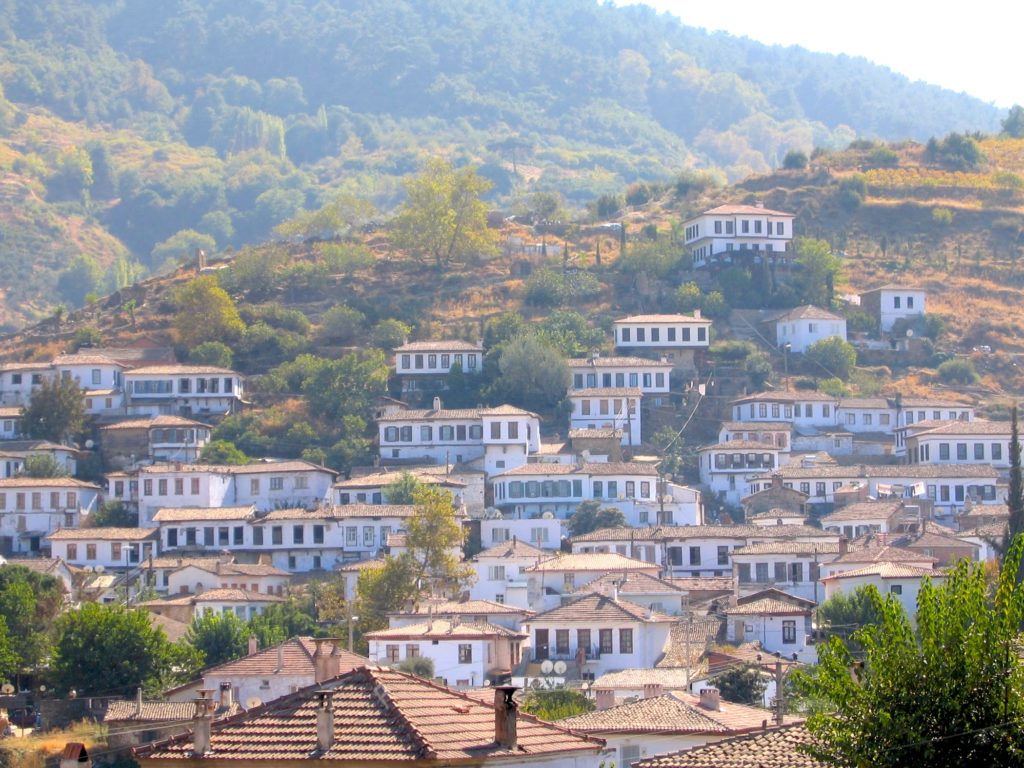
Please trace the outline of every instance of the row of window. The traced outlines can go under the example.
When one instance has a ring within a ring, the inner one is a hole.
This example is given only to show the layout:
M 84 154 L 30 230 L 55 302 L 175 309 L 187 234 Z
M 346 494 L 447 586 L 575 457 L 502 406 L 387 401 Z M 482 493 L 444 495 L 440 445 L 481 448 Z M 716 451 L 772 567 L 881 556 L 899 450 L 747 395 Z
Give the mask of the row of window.
M 567 480 L 521 481 L 515 480 L 495 484 L 495 493 L 498 500 L 508 499 L 579 498 L 583 497 L 583 479 Z M 592 497 L 596 499 L 618 499 L 620 483 L 616 480 L 605 481 L 595 480 L 592 483 Z M 652 485 L 650 481 L 639 481 L 640 495 L 636 495 L 637 481 L 623 481 L 624 498 L 652 499 Z
M 674 566 L 680 566 L 684 565 L 683 556 L 686 550 L 682 547 L 678 546 L 667 547 L 668 564 Z M 702 565 L 702 551 L 700 546 L 688 546 L 688 565 Z M 729 556 L 730 548 L 726 545 L 718 545 L 716 554 L 717 556 L 717 565 L 724 566 L 729 565 Z
M 178 394 L 218 394 L 222 392 L 228 394 L 232 393 L 234 389 L 234 381 L 231 377 L 196 378 L 193 392 L 193 379 L 187 378 L 178 379 Z M 174 394 L 174 380 L 139 380 L 132 382 L 131 393 L 139 395 Z
M 100 386 L 102 383 L 102 373 L 101 369 L 91 369 L 90 374 L 90 382 L 92 386 Z M 115 387 L 119 387 L 121 383 L 121 371 L 114 371 L 112 380 Z M 68 370 L 62 370 L 61 375 L 64 380 L 70 380 L 72 377 L 72 371 Z M 79 383 L 82 383 L 79 378 Z
M 654 374 L 648 373 L 639 374 L 634 372 L 627 374 L 621 372 L 617 373 L 602 373 L 599 380 L 597 373 L 575 373 L 573 377 L 573 389 L 592 388 L 608 388 L 613 387 L 622 388 L 628 386 L 634 388 L 641 386 L 646 389 L 654 387 L 664 388 L 666 382 L 664 372 L 659 372 Z
M 124 545 L 119 542 L 111 542 L 110 547 L 110 557 L 109 562 L 118 563 L 125 562 L 131 564 L 140 562 L 140 554 L 139 545 Z M 84 547 L 85 561 L 94 561 L 98 560 L 96 543 L 86 543 Z M 73 542 L 66 545 L 66 552 L 67 560 L 72 561 L 78 560 L 79 552 L 79 547 L 78 543 Z M 151 545 L 145 545 L 148 555 Z
M 193 429 L 171 428 L 166 428 L 162 429 L 150 429 L 150 438 L 152 443 L 195 444 L 197 441 L 197 430 Z M 202 430 L 202 437 L 208 437 L 208 431 Z
M 384 428 L 384 442 L 412 442 L 414 434 L 418 434 L 420 443 L 433 442 L 436 433 L 438 442 L 462 442 L 468 440 L 483 440 L 483 425 L 475 424 L 473 425 L 442 425 L 436 428 L 431 425 L 420 425 L 417 432 L 414 426 L 390 426 Z M 491 421 L 488 432 L 490 440 L 518 440 L 521 436 L 520 422 L 516 421 L 503 422 L 499 421 Z M 526 425 L 526 438 L 530 437 L 530 426 Z
M 554 629 L 554 648 L 550 643 L 550 631 L 546 629 L 535 629 L 535 659 L 544 660 L 553 653 L 557 657 L 570 657 L 570 629 Z M 613 643 L 615 630 L 610 628 L 597 629 L 598 641 L 596 648 L 592 646 L 592 629 L 576 629 L 576 649 L 583 649 L 587 657 L 615 653 Z M 618 654 L 630 654 L 634 653 L 633 632 L 632 628 L 619 628 L 618 633 Z
M 245 546 L 245 525 L 218 526 L 166 528 L 167 547 L 188 546 L 220 547 L 231 546 Z M 311 538 L 307 538 L 306 524 L 295 524 L 291 526 L 277 525 L 269 526 L 269 542 L 266 533 L 268 526 L 250 526 L 252 533 L 252 546 L 284 545 L 285 529 L 291 528 L 291 545 L 304 545 L 308 543 L 320 545 L 325 543 L 325 526 L 321 524 L 312 525 Z M 384 525 L 380 526 L 367 525 L 361 526 L 345 526 L 345 546 L 355 546 L 374 547 L 379 542 L 382 547 L 392 530 L 391 526 Z
M 599 415 L 603 416 L 612 415 L 623 418 L 626 412 L 623 409 L 624 399 L 620 398 L 609 399 L 599 398 L 584 398 L 580 400 L 580 414 L 584 416 Z M 627 398 L 628 415 L 636 415 L 636 400 L 632 398 Z
M 185 478 L 178 477 L 173 479 L 161 478 L 155 481 L 151 478 L 143 480 L 143 495 L 147 497 L 172 495 L 169 492 L 173 480 L 173 496 L 185 496 Z M 285 476 L 270 476 L 269 481 L 269 491 L 283 491 L 285 487 Z M 189 477 L 189 495 L 201 495 L 201 477 Z M 298 490 L 307 490 L 309 478 L 303 475 L 293 477 L 293 489 Z M 257 495 L 261 493 L 262 485 L 262 478 L 249 478 L 249 490 L 251 495 Z M 124 497 L 124 481 L 118 480 L 114 484 L 114 492 L 116 497 Z M 132 481 L 131 487 L 137 488 L 137 483 Z
M 996 487 L 992 485 L 952 485 L 946 484 L 940 485 L 928 484 L 926 488 L 926 494 L 928 498 L 934 501 L 948 502 L 952 501 L 963 502 L 967 497 L 975 501 L 986 500 L 994 500 L 996 496 Z M 826 498 L 827 486 L 826 481 L 816 481 L 814 485 L 814 497 L 821 499 Z M 798 484 L 799 490 L 803 493 L 811 495 L 811 482 L 805 481 Z M 841 481 L 832 481 L 832 491 L 838 490 L 845 484 Z M 760 483 L 754 483 L 751 488 L 751 492 L 757 492 L 763 488 Z M 783 482 L 786 488 L 794 488 L 794 482 Z
M 42 384 L 43 376 L 41 373 L 34 373 L 30 375 L 30 382 L 32 386 L 37 386 Z M 12 385 L 18 386 L 23 383 L 23 374 L 19 373 L 11 373 L 11 381 Z
M 633 329 L 623 326 L 620 330 L 620 343 L 629 343 L 633 341 L 641 343 L 649 341 L 653 343 L 662 341 L 661 336 L 661 328 L 657 327 L 646 328 L 640 327 Z M 679 333 L 678 340 L 689 343 L 692 339 L 691 334 L 693 329 L 684 326 L 678 329 Z M 677 342 L 677 327 L 668 327 L 665 331 L 665 342 Z M 701 325 L 696 328 L 696 341 L 707 341 L 707 325 Z M 635 330 L 635 335 L 631 332 Z
M 450 370 L 455 364 L 464 370 L 475 371 L 478 366 L 478 355 L 474 353 L 465 356 L 465 366 L 463 362 L 464 356 L 460 353 L 452 354 L 444 353 L 439 355 L 431 353 L 432 354 L 402 354 L 400 358 L 400 370 L 422 370 L 439 369 L 438 360 L 440 356 L 440 370 Z
M 774 459 L 772 454 L 746 453 L 737 453 L 729 454 L 715 453 L 714 458 L 714 469 L 758 469 L 774 467 Z M 709 454 L 709 468 L 711 468 L 711 458 Z
M 546 527 L 531 527 L 529 534 L 529 541 L 536 544 L 547 543 L 550 539 L 550 529 Z M 491 532 L 491 539 L 492 543 L 501 543 L 510 540 L 512 531 L 508 528 L 504 528 L 494 527 Z M 503 569 L 505 566 L 499 566 Z
M 751 563 L 739 563 L 737 566 L 740 583 L 804 583 L 804 562 L 776 562 L 772 563 L 760 562 L 754 563 L 753 580 L 751 578 Z M 820 568 L 818 563 L 807 563 L 807 582 L 814 582 L 820 579 Z
M 753 228 L 753 234 L 762 234 L 762 224 L 766 225 L 765 229 L 768 235 L 773 234 L 773 223 L 774 225 L 774 233 L 781 236 L 785 234 L 785 229 L 784 222 L 764 222 L 760 219 L 749 220 L 745 219 L 740 220 L 740 234 L 751 234 L 751 225 Z M 735 234 L 735 223 L 731 220 L 714 220 L 714 234 L 719 235 L 723 234 L 730 235 Z M 696 229 L 695 225 L 692 229 Z
M 905 307 L 907 309 L 915 309 L 915 296 L 906 296 Z M 901 309 L 902 299 L 904 297 L 898 296 L 893 296 L 893 309 Z
M 78 505 L 78 492 L 70 491 L 62 496 L 61 492 L 53 491 L 46 494 L 39 492 L 17 492 L 13 493 L 14 505 L 14 510 L 19 511 L 30 509 L 40 511 L 44 509 L 44 498 L 50 503 L 45 507 L 46 511 L 77 509 Z M 8 492 L 0 492 L 0 509 L 8 511 Z
M 468 664 L 473 662 L 473 649 L 472 644 L 467 643 L 465 644 L 458 644 L 457 648 L 458 656 L 458 663 L 463 664 Z M 386 644 L 385 649 L 385 654 L 389 663 L 396 663 L 400 661 L 400 645 L 396 644 Z M 420 645 L 411 643 L 405 645 L 405 658 L 416 658 L 420 656 Z M 486 663 L 491 663 L 491 649 L 489 644 L 485 644 L 487 655 Z
M 967 461 L 970 447 L 971 460 L 980 462 L 987 461 L 1002 461 L 1004 453 L 1003 443 L 997 442 L 989 444 L 977 442 L 970 444 L 963 442 L 953 444 L 947 443 L 938 443 L 938 461 L 950 461 L 954 449 L 957 461 Z M 931 461 L 931 444 L 925 443 L 914 447 L 911 453 L 911 459 L 913 463 L 927 462 Z M 986 445 L 990 446 L 986 452 Z M 1009 447 L 1007 443 L 1007 452 Z
M 740 441 L 760 443 L 770 446 L 774 444 L 775 447 L 785 449 L 788 444 L 789 432 L 765 432 L 740 431 L 726 434 L 725 441 L 735 440 Z

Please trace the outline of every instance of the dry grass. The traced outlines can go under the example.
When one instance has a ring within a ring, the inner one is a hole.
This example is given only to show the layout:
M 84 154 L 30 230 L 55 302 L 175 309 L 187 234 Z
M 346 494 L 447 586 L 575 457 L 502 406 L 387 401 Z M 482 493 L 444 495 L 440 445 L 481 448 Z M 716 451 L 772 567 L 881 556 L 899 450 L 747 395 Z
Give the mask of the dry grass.
M 68 742 L 83 743 L 91 753 L 95 748 L 105 746 L 107 741 L 107 728 L 104 724 L 88 721 L 79 721 L 65 729 L 49 731 L 42 734 L 33 734 L 23 737 L 16 736 L 3 740 L 3 749 L 7 752 L 4 764 L 9 768 L 42 768 L 47 759 L 59 755 Z

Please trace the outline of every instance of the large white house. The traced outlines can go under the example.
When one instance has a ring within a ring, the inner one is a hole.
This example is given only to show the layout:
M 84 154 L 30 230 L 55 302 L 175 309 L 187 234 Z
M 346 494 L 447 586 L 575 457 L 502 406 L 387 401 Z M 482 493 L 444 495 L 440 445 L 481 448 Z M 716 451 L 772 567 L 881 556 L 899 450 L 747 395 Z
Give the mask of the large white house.
M 700 478 L 702 483 L 728 503 L 737 504 L 750 493 L 750 480 L 789 461 L 789 451 L 767 443 L 738 440 L 708 445 L 699 449 Z
M 622 432 L 621 443 L 635 448 L 640 445 L 642 429 L 639 404 L 643 394 L 639 388 L 613 388 L 587 388 L 569 391 L 568 398 L 572 407 L 570 415 L 570 429 L 614 429 Z
M 159 531 L 155 528 L 90 527 L 86 528 L 61 528 L 47 535 L 52 557 L 61 559 L 69 565 L 83 568 L 101 566 L 107 569 L 126 569 L 136 567 L 149 558 L 156 555 L 159 545 Z
M 891 331 L 896 322 L 902 319 L 912 319 L 925 315 L 927 294 L 925 290 L 897 284 L 887 284 L 860 294 L 861 308 L 875 319 L 881 332 Z
M 60 528 L 78 528 L 84 517 L 95 511 L 100 490 L 96 485 L 67 477 L 47 478 L 13 477 L 0 480 L 0 549 L 7 553 L 28 554 L 39 552 L 45 536 Z
M 1004 470 L 1010 468 L 1010 451 L 1011 429 L 1010 422 L 992 421 L 976 419 L 971 421 L 937 421 L 927 420 L 911 424 L 901 429 L 907 461 L 911 464 L 976 464 L 989 465 Z
M 403 409 L 378 417 L 379 450 L 382 462 L 410 463 L 415 461 L 439 465 L 458 464 L 481 461 L 487 476 L 525 464 L 529 455 L 537 453 L 541 447 L 539 418 L 536 414 L 508 405 L 491 408 L 443 409 L 439 398 L 435 398 L 431 409 Z
M 234 412 L 243 403 L 243 377 L 232 370 L 212 366 L 190 365 L 156 365 L 136 368 L 124 372 L 124 381 L 127 398 L 127 410 L 130 415 L 147 415 L 174 414 L 188 417 L 193 415 L 224 414 Z
M 512 539 L 482 550 L 469 564 L 476 572 L 476 578 L 470 589 L 470 597 L 475 600 L 483 600 L 528 609 L 528 578 L 524 570 L 551 556 L 550 553 L 517 539 Z
M 570 394 L 575 391 L 595 389 L 622 389 L 626 388 L 639 389 L 644 397 L 651 399 L 652 404 L 659 405 L 666 401 L 670 390 L 670 375 L 674 366 L 666 360 L 653 360 L 645 358 L 628 356 L 618 356 L 604 357 L 597 354 L 587 358 L 574 358 L 567 361 L 572 375 Z
M 756 255 L 764 252 L 768 258 L 775 254 L 782 254 L 789 250 L 793 234 L 794 214 L 765 208 L 761 203 L 753 205 L 726 204 L 706 211 L 684 222 L 684 243 L 690 254 L 695 267 L 703 267 L 715 262 L 730 263 L 744 252 L 752 252 Z
M 803 353 L 816 342 L 835 336 L 845 341 L 847 337 L 847 322 L 845 318 L 829 311 L 812 305 L 805 305 L 782 312 L 766 322 L 772 329 L 777 345 L 780 349 L 788 345 L 791 353 Z
M 702 317 L 699 309 L 693 315 L 673 314 L 659 314 L 635 315 L 619 319 L 614 322 L 614 342 L 617 349 L 658 354 L 675 367 L 690 370 L 695 369 L 699 353 L 706 351 L 710 344 L 711 321 Z
M 394 349 L 395 361 L 395 374 L 400 379 L 402 392 L 409 393 L 420 391 L 440 391 L 446 388 L 448 376 L 456 366 L 466 375 L 477 375 L 482 371 L 483 349 L 482 345 L 456 340 L 410 342 Z

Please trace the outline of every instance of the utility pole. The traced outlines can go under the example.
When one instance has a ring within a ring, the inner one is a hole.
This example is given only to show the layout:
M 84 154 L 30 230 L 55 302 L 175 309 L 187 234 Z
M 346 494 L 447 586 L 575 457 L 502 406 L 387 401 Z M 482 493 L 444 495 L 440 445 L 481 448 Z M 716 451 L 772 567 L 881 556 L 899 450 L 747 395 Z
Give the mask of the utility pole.
M 683 606 L 687 624 L 684 633 L 684 649 L 686 668 L 686 691 L 690 694 L 691 668 L 690 643 L 690 636 L 692 629 L 692 615 L 689 608 L 689 599 L 688 593 L 684 595 L 684 601 Z
M 776 712 L 775 717 L 776 724 L 780 726 L 783 724 L 785 709 L 784 676 L 781 661 L 775 661 L 775 682 L 776 686 L 775 705 Z

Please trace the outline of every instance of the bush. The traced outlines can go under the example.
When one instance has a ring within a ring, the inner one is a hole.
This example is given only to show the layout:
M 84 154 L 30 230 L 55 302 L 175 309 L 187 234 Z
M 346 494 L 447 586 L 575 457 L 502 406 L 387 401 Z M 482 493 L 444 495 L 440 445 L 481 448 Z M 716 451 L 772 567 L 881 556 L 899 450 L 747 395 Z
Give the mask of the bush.
M 713 291 L 704 295 L 702 302 L 702 311 L 705 316 L 711 319 L 716 319 L 720 320 L 725 319 L 729 316 L 730 308 L 723 295 L 720 291 Z
M 203 342 L 189 352 L 189 360 L 194 363 L 230 369 L 233 365 L 233 353 L 230 347 L 221 342 L 215 341 Z
M 396 319 L 390 318 L 378 322 L 371 331 L 371 343 L 375 346 L 390 350 L 405 343 L 412 330 L 410 326 Z
M 802 170 L 806 168 L 808 164 L 808 158 L 805 152 L 797 149 L 793 149 L 788 151 L 784 157 L 782 164 L 783 169 L 788 170 Z
M 880 146 L 871 150 L 865 158 L 866 164 L 874 168 L 894 168 L 899 166 L 899 157 L 897 153 L 888 147 Z
M 348 344 L 355 340 L 364 327 L 366 320 L 365 315 L 357 310 L 343 305 L 331 307 L 321 318 L 318 334 L 321 341 L 343 344 Z
M 675 295 L 678 310 L 683 313 L 691 313 L 695 310 L 700 308 L 701 304 L 701 291 L 695 282 L 690 282 L 679 286 Z
M 103 337 L 101 332 L 96 327 L 88 326 L 77 329 L 71 343 L 71 351 L 76 352 L 85 347 L 96 347 L 103 345 Z
M 985 157 L 976 140 L 967 134 L 950 133 L 943 140 L 938 140 L 933 137 L 927 142 L 925 156 L 932 162 L 953 170 L 968 171 L 979 169 L 985 161 Z
M 944 362 L 938 367 L 937 374 L 940 381 L 947 384 L 974 384 L 978 382 L 980 378 L 974 367 L 973 363 L 969 359 L 963 358 L 954 358 Z
M 770 379 L 773 372 L 773 368 L 770 360 L 767 354 L 763 352 L 757 352 L 747 357 L 744 364 L 744 368 L 752 387 L 756 390 L 761 390 Z
M 709 351 L 712 357 L 716 360 L 723 362 L 738 362 L 744 360 L 755 352 L 755 346 L 749 341 L 727 340 L 725 341 L 716 342 L 710 346 Z
M 834 377 L 844 381 L 848 379 L 857 359 L 856 351 L 851 344 L 839 337 L 833 336 L 819 341 L 812 345 L 805 353 L 805 358 L 813 367 Z
M 625 200 L 627 205 L 632 206 L 640 206 L 645 204 L 651 200 L 657 191 L 649 184 L 645 182 L 638 182 L 627 188 Z
M 874 318 L 869 314 L 862 310 L 850 310 L 846 312 L 847 327 L 850 332 L 869 333 L 873 333 L 877 328 L 877 324 Z
M 837 377 L 823 379 L 817 383 L 817 390 L 835 397 L 845 397 L 849 395 L 849 390 L 842 380 Z
M 546 268 L 534 272 L 526 281 L 526 302 L 538 306 L 554 307 L 588 300 L 598 295 L 601 289 L 600 283 L 594 275 L 586 271 L 562 272 Z
M 622 210 L 624 204 L 622 196 L 606 194 L 599 197 L 593 204 L 595 213 L 597 218 L 604 219 L 612 218 L 618 215 Z

